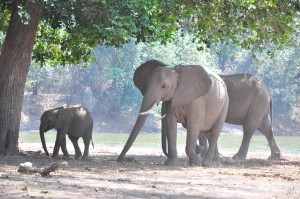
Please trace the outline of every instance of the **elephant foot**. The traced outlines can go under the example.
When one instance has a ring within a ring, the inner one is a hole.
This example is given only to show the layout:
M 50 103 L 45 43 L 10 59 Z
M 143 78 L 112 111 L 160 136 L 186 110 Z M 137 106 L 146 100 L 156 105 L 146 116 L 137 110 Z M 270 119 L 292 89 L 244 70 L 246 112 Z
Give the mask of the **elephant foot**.
M 241 155 L 239 153 L 235 154 L 232 158 L 233 160 L 237 160 L 244 161 L 246 160 L 246 155 Z
M 81 160 L 88 160 L 88 156 L 87 155 L 83 155 L 85 156 L 82 156 Z
M 169 166 L 175 166 L 177 163 L 177 158 L 172 158 L 174 159 L 168 158 L 164 163 L 164 165 Z
M 70 159 L 70 156 L 68 155 L 63 155 L 63 159 Z
M 198 155 L 192 158 L 189 158 L 189 166 L 200 166 L 202 162 L 202 157 Z
M 54 159 L 58 159 L 58 154 L 52 154 L 51 158 Z
M 272 155 L 269 157 L 268 156 L 268 160 L 280 160 L 281 159 L 281 155 L 280 152 L 278 152 L 274 154 L 270 154 Z
M 206 167 L 211 167 L 213 165 L 212 161 L 205 160 L 204 159 L 201 165 L 201 166 Z
M 214 157 L 213 162 L 219 164 L 221 163 L 221 157 L 219 155 L 218 157 Z
M 82 157 L 82 153 L 81 152 L 79 153 L 75 153 L 75 159 L 80 159 L 78 158 Z
M 124 162 L 125 160 L 124 156 L 123 158 L 118 157 L 117 162 Z

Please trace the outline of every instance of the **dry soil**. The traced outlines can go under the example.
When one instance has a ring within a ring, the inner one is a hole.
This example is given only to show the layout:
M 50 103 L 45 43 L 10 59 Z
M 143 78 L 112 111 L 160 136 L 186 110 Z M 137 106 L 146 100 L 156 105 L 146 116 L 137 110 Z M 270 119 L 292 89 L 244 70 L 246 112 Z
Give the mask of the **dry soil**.
M 54 160 L 46 156 L 41 150 L 40 145 L 20 143 L 20 148 L 24 154 L 20 156 L 0 156 L 0 198 L 53 198 L 57 199 L 92 198 L 214 198 L 219 199 L 224 198 L 228 198 L 232 199 L 237 198 L 286 198 L 300 198 L 300 157 L 283 157 L 286 159 L 276 162 L 267 161 L 265 157 L 258 154 L 252 155 L 247 161 L 243 162 L 234 161 L 229 158 L 223 158 L 222 163 L 211 168 L 197 167 L 190 167 L 186 165 L 188 160 L 185 155 L 180 156 L 178 166 L 172 167 L 167 167 L 162 164 L 166 159 L 161 153 L 159 149 L 150 152 L 132 147 L 129 154 L 126 162 L 120 163 L 116 162 L 118 154 L 122 148 L 114 148 L 98 149 L 91 150 L 90 158 L 86 161 L 71 159 L 66 160 L 62 159 Z M 66 161 L 69 166 L 60 168 L 48 177 L 41 177 L 38 173 L 28 174 L 17 172 L 20 163 L 31 162 L 35 167 L 40 168 L 48 166 L 55 161 L 60 162 Z M 224 154 L 229 156 L 232 154 Z

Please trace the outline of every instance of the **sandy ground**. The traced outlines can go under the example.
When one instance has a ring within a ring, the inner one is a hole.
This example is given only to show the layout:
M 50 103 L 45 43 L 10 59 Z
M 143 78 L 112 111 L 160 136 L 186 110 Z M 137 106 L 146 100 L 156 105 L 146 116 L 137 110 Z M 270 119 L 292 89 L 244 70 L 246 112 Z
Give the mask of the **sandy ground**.
M 225 158 L 222 163 L 211 168 L 195 167 L 190 167 L 186 165 L 188 160 L 184 154 L 180 155 L 178 166 L 172 167 L 167 167 L 162 164 L 166 159 L 161 153 L 159 148 L 151 150 L 151 152 L 132 147 L 127 156 L 131 161 L 120 163 L 115 162 L 121 149 L 121 148 L 92 149 L 89 160 L 85 161 L 71 159 L 65 160 L 61 159 L 57 160 L 53 160 L 38 151 L 42 148 L 38 145 L 20 143 L 20 149 L 26 154 L 21 156 L 16 156 L 10 157 L 0 156 L 0 198 L 57 198 L 61 199 L 88 198 L 217 198 L 215 199 L 228 198 L 232 199 L 237 198 L 276 198 L 281 199 L 300 198 L 300 157 L 283 157 L 286 159 L 276 162 L 266 161 L 266 157 L 259 154 L 252 154 L 248 160 L 244 162 L 238 162 Z M 42 177 L 38 174 L 26 174 L 17 172 L 20 163 L 28 162 L 32 162 L 34 166 L 39 168 L 48 166 L 55 161 L 61 162 L 66 161 L 69 166 L 59 168 L 56 172 L 47 177 Z M 222 154 L 229 157 L 230 154 Z

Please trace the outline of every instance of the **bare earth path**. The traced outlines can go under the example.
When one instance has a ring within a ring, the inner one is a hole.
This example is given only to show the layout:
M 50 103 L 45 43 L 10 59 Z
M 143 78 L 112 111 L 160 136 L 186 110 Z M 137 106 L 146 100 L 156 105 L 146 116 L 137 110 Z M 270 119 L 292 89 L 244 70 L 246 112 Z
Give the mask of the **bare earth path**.
M 84 198 L 214 198 L 218 199 L 225 198 L 251 198 L 255 199 L 260 198 L 282 198 L 287 199 L 292 198 L 296 199 L 300 198 L 300 157 L 283 157 L 286 159 L 278 162 L 269 162 L 259 155 L 251 157 L 247 162 L 238 162 L 227 159 L 220 164 L 212 168 L 194 167 L 186 166 L 187 158 L 184 156 L 180 157 L 178 166 L 174 167 L 167 167 L 162 165 L 166 158 L 162 156 L 160 150 L 148 152 L 143 150 L 139 150 L 132 147 L 127 157 L 130 157 L 128 162 L 122 163 L 117 163 L 116 160 L 121 148 L 114 148 L 103 150 L 91 150 L 90 159 L 85 161 L 71 159 L 67 160 L 53 160 L 45 156 L 45 154 L 35 152 L 42 149 L 39 145 L 29 145 L 24 143 L 20 143 L 20 147 L 27 155 L 11 157 L 0 156 L 0 198 L 67 198 L 65 199 Z M 30 161 L 37 167 L 45 167 L 56 161 L 60 162 L 67 161 L 68 167 L 60 169 L 48 177 L 42 177 L 38 174 L 25 174 L 17 172 L 18 164 Z

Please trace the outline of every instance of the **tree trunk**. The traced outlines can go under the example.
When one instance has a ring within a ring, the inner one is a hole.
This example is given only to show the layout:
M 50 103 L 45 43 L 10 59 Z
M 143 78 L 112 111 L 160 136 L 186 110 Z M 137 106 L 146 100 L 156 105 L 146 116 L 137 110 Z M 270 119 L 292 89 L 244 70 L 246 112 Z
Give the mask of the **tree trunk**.
M 15 0 L 13 3 L 12 13 L 8 29 L 0 57 L 0 155 L 11 155 L 19 153 L 18 146 L 18 142 L 20 121 L 26 78 L 31 61 L 31 56 L 33 47 L 35 40 L 39 18 L 43 5 L 42 1 L 31 2 L 27 3 L 28 12 L 30 16 L 28 23 L 22 21 L 18 13 L 18 7 L 21 1 Z

